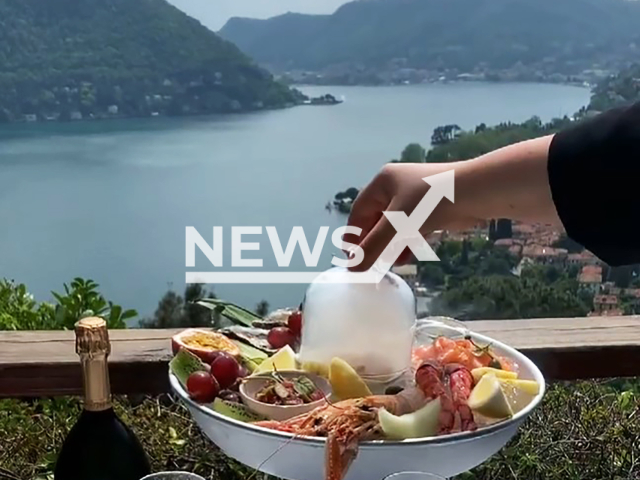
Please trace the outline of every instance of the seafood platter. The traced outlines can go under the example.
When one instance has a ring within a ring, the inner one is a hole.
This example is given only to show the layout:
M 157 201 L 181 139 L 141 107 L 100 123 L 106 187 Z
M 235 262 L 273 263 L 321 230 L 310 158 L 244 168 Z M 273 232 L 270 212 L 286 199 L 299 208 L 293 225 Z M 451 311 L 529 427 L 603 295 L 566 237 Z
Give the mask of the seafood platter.
M 515 434 L 520 425 L 540 402 L 545 392 L 545 381 L 538 367 L 519 351 L 496 340 L 468 330 L 466 325 L 451 319 L 439 317 L 416 319 L 413 292 L 401 278 L 389 272 L 379 284 L 311 283 L 301 307 L 276 311 L 264 317 L 222 300 L 206 299 L 198 302 L 228 324 L 218 329 L 187 329 L 173 337 L 169 376 L 172 389 L 186 405 L 201 430 L 227 455 L 260 472 L 291 480 L 381 480 L 389 475 L 403 471 L 423 472 L 449 477 L 468 471 L 498 452 Z

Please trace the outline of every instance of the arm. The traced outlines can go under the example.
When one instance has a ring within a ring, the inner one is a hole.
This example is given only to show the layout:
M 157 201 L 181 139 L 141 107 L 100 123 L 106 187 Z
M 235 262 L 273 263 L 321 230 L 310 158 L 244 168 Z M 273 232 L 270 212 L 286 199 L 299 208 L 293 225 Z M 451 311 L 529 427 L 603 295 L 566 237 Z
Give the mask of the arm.
M 467 216 L 480 219 L 503 218 L 533 223 L 542 223 L 561 225 L 552 196 L 548 172 L 548 151 L 554 136 L 546 136 L 535 139 L 521 142 L 494 151 L 472 160 L 449 164 L 455 171 L 455 193 L 456 201 L 445 214 L 458 215 L 461 211 Z
M 358 243 L 365 252 L 365 260 L 352 270 L 367 270 L 373 263 L 396 232 L 382 214 L 383 210 L 402 210 L 409 215 L 429 188 L 421 178 L 448 170 L 455 169 L 455 204 L 443 199 L 420 231 L 425 235 L 435 230 L 466 228 L 490 218 L 508 218 L 533 223 L 546 223 L 565 227 L 567 235 L 613 266 L 640 262 L 640 102 L 628 107 L 615 109 L 592 119 L 580 122 L 557 134 L 513 144 L 471 160 L 441 164 L 388 164 L 361 193 L 354 204 L 348 224 L 363 228 Z

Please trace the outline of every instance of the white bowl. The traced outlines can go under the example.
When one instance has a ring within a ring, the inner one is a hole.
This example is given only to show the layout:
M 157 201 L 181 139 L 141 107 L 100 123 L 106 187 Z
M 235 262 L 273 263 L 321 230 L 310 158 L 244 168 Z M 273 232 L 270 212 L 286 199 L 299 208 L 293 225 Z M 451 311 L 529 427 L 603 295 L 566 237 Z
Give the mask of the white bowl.
M 165 472 L 160 472 L 154 473 L 144 477 L 139 480 L 205 480 L 204 478 L 198 475 L 192 473 L 180 471 L 169 471 Z
M 433 437 L 400 441 L 384 441 L 362 442 L 357 456 L 350 468 L 345 480 L 376 480 L 402 471 L 425 471 L 445 477 L 452 477 L 469 470 L 485 461 L 501 449 L 515 434 L 519 427 L 541 401 L 545 392 L 545 381 L 540 371 L 533 362 L 515 349 L 483 335 L 469 332 L 474 341 L 485 343 L 491 342 L 497 353 L 515 359 L 519 366 L 521 379 L 535 379 L 540 385 L 540 390 L 529 405 L 509 419 L 473 431 Z M 195 421 L 206 435 L 226 454 L 244 464 L 268 474 L 291 480 L 324 480 L 325 440 L 321 438 L 294 437 L 293 435 L 255 426 L 230 419 L 192 401 L 175 376 L 170 373 L 170 382 L 172 387 L 189 409 Z M 459 334 L 459 330 L 443 325 L 440 329 L 453 335 Z
M 325 398 L 306 404 L 298 405 L 273 405 L 257 401 L 254 396 L 272 376 L 268 373 L 249 376 L 240 385 L 239 392 L 245 405 L 255 413 L 269 419 L 281 421 L 306 413 L 322 405 L 326 402 Z M 287 371 L 278 371 L 283 378 L 291 378 L 299 376 L 307 376 L 323 393 L 326 398 L 331 398 L 332 390 L 330 383 L 325 379 L 318 375 L 298 370 L 291 370 Z

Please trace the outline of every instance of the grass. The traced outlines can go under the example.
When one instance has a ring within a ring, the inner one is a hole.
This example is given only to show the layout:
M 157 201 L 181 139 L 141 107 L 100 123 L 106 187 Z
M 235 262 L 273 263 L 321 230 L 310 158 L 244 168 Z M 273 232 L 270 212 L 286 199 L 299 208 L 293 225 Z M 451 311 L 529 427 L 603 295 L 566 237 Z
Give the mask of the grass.
M 484 464 L 465 474 L 459 476 L 458 480 L 542 479 L 547 480 L 640 480 L 640 406 L 637 382 L 627 384 L 589 381 L 551 385 L 541 406 L 523 426 L 517 436 L 503 449 Z M 252 471 L 225 457 L 200 432 L 185 409 L 167 396 L 150 398 L 117 398 L 115 403 L 118 414 L 138 435 L 151 459 L 154 471 L 180 469 L 195 472 L 209 480 L 247 480 Z M 23 480 L 50 479 L 58 450 L 68 430 L 73 424 L 82 406 L 76 398 L 60 398 L 29 401 L 0 400 L 0 479 Z

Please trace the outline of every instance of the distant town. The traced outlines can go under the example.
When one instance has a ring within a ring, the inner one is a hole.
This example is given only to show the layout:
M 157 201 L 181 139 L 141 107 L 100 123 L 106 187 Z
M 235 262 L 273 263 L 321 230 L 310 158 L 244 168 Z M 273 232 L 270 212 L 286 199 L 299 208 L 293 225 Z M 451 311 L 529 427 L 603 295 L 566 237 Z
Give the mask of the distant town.
M 578 270 L 577 278 L 580 288 L 593 295 L 593 304 L 588 316 L 617 316 L 625 314 L 621 304 L 621 297 L 633 308 L 640 307 L 640 288 L 621 288 L 616 286 L 614 282 L 604 277 L 605 264 L 589 251 L 585 250 L 579 253 L 569 253 L 568 249 L 552 247 L 565 235 L 563 231 L 542 225 L 534 225 L 512 222 L 512 238 L 503 238 L 495 241 L 493 246 L 507 250 L 520 260 L 512 273 L 518 277 L 524 267 L 530 265 L 551 265 L 564 269 L 574 267 Z M 426 240 L 432 248 L 436 249 L 442 242 L 471 240 L 480 237 L 488 240 L 489 236 L 487 229 L 475 229 L 468 231 L 457 233 L 443 231 L 429 235 Z M 418 281 L 418 265 L 411 264 L 402 266 L 394 267 L 393 271 L 405 279 L 413 289 L 420 305 L 420 298 L 433 294 Z
M 590 88 L 617 71 L 601 68 L 586 69 L 577 74 L 568 74 L 558 73 L 549 67 L 525 65 L 517 62 L 513 67 L 502 70 L 491 70 L 480 65 L 472 71 L 467 72 L 454 69 L 440 70 L 434 70 L 404 66 L 403 62 L 399 61 L 382 68 L 367 67 L 360 65 L 341 65 L 329 67 L 320 71 L 294 70 L 282 72 L 277 78 L 286 83 L 293 85 L 402 85 L 432 83 L 441 83 L 465 81 L 520 82 L 527 82 L 569 84 Z

